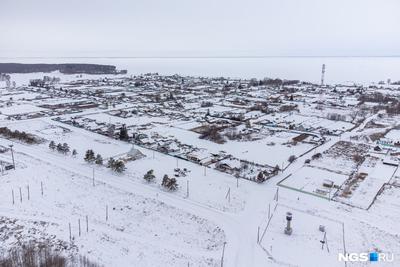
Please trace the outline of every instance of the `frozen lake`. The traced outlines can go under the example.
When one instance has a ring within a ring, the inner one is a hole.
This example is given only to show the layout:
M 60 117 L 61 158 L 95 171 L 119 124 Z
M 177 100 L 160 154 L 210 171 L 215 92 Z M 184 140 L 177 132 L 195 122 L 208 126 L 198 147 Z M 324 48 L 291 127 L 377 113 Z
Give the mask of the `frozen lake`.
M 326 64 L 326 70 L 325 81 L 330 84 L 347 82 L 366 83 L 384 81 L 388 79 L 395 81 L 400 80 L 400 57 L 272 57 L 250 58 L 130 58 L 126 57 L 110 58 L 94 57 L 86 58 L 82 57 L 72 58 L 10 58 L 2 57 L 0 62 L 37 63 L 92 63 L 116 65 L 118 69 L 127 69 L 129 74 L 133 75 L 150 72 L 157 72 L 161 74 L 175 74 L 199 76 L 220 76 L 240 78 L 258 78 L 260 79 L 265 77 L 274 78 L 297 79 L 305 81 L 316 82 L 320 82 L 321 70 L 322 64 Z

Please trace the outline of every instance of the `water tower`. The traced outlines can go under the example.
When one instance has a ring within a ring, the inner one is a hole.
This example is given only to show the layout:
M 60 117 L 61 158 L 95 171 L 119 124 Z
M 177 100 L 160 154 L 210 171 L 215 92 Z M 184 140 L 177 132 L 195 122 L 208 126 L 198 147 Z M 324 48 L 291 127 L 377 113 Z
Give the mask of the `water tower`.
M 288 235 L 291 235 L 292 233 L 291 223 L 292 219 L 292 214 L 291 212 L 287 212 L 286 214 L 286 218 L 287 224 L 284 230 L 284 233 Z

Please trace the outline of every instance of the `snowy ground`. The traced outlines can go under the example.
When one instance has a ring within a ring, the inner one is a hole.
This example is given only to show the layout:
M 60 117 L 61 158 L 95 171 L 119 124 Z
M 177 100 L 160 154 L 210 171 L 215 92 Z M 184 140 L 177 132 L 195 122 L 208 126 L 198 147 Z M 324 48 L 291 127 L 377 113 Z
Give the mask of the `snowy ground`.
M 126 163 L 126 172 L 117 175 L 106 167 L 86 163 L 83 159 L 86 149 L 92 149 L 105 159 L 122 157 L 132 148 L 131 144 L 106 137 L 81 128 L 54 121 L 51 117 L 17 121 L 6 120 L 6 116 L 0 116 L 0 127 L 6 126 L 13 130 L 25 131 L 41 138 L 43 142 L 34 146 L 0 137 L 0 161 L 12 163 L 11 151 L 6 149 L 12 144 L 16 163 L 16 170 L 6 170 L 0 177 L 0 255 L 14 245 L 31 240 L 41 241 L 46 240 L 66 253 L 80 253 L 106 266 L 214 266 L 237 267 L 286 266 L 369 266 L 364 263 L 338 262 L 338 252 L 386 252 L 395 254 L 395 263 L 380 262 L 379 266 L 400 266 L 400 233 L 397 225 L 399 221 L 400 180 L 399 170 L 395 167 L 383 164 L 384 152 L 371 155 L 374 142 L 360 138 L 380 130 L 389 130 L 396 126 L 398 118 L 379 118 L 377 114 L 371 114 L 356 127 L 350 120 L 352 108 L 328 108 L 323 111 L 315 111 L 314 106 L 300 105 L 302 115 L 294 114 L 274 117 L 278 122 L 294 122 L 305 127 L 322 128 L 344 132 L 341 136 L 332 136 L 316 148 L 314 144 L 300 142 L 295 145 L 288 143 L 299 134 L 284 130 L 250 142 L 230 141 L 221 145 L 202 139 L 192 129 L 200 125 L 195 119 L 183 120 L 167 119 L 167 113 L 175 115 L 181 112 L 166 108 L 163 116 L 157 116 L 157 111 L 147 115 L 137 115 L 124 119 L 105 113 L 111 110 L 90 109 L 72 115 L 107 123 L 111 121 L 133 125 L 153 123 L 148 131 L 176 138 L 180 141 L 213 152 L 225 151 L 237 157 L 273 166 L 282 164 L 287 168 L 261 185 L 174 157 L 137 147 L 146 157 Z M 3 114 L 20 114 L 31 111 L 44 103 L 68 103 L 76 100 L 66 97 L 32 100 L 36 93 L 13 94 L 8 90 L 0 100 L 6 102 L 11 97 L 23 104 L 0 108 Z M 364 180 L 355 186 L 350 198 L 329 200 L 332 194 L 353 174 L 368 173 Z M 163 175 L 174 177 L 177 168 L 189 170 L 185 176 L 177 177 L 179 186 L 176 192 L 168 192 L 160 186 Z M 67 143 L 79 153 L 75 156 L 62 154 L 47 148 L 51 139 L 57 143 Z M 285 217 L 289 210 L 293 215 L 293 235 L 284 235 Z M 229 111 L 241 113 L 245 108 L 216 105 L 210 110 L 215 113 Z M 329 251 L 321 246 L 322 232 L 318 229 L 321 224 L 326 228 Z M 346 121 L 332 121 L 325 118 L 334 111 L 346 117 Z M 136 108 L 137 104 L 123 101 L 111 109 Z M 142 178 L 149 169 L 154 170 L 155 180 L 149 184 Z M 323 193 L 325 180 L 332 180 L 335 186 L 332 192 Z M 199 103 L 185 103 L 185 107 L 204 113 L 207 109 L 199 108 Z M 26 82 L 32 75 L 13 75 L 20 82 Z M 387 131 L 387 137 L 398 138 L 398 130 Z M 111 95 L 119 94 L 121 87 L 114 87 L 106 94 Z M 366 157 L 366 161 L 356 162 L 355 153 Z M 287 164 L 290 154 L 299 157 L 293 163 Z M 77 76 L 63 77 L 65 83 Z M 383 122 L 382 128 L 373 123 Z M 270 117 L 261 116 L 259 122 Z M 321 157 L 311 158 L 320 152 Z M 71 224 L 71 241 L 68 233 Z M 258 90 L 252 97 L 258 96 Z

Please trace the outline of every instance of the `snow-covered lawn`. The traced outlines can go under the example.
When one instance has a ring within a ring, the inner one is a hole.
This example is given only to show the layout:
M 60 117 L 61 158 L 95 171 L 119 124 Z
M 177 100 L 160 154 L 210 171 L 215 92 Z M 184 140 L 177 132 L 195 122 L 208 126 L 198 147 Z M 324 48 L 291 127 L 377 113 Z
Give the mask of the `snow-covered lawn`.
M 294 173 L 289 177 L 282 182 L 281 185 L 289 187 L 293 189 L 318 195 L 322 196 L 326 198 L 331 198 L 338 189 L 324 187 L 323 184 L 330 181 L 336 186 L 340 186 L 347 178 L 347 176 L 342 174 L 335 173 L 325 169 L 321 169 L 314 167 L 308 166 L 306 165 Z

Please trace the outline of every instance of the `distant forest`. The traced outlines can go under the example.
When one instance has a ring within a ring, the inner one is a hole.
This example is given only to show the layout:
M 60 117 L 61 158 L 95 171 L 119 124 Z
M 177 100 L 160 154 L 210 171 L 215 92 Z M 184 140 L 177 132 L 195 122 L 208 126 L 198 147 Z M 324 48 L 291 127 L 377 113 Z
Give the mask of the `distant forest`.
M 0 73 L 25 73 L 44 72 L 48 72 L 59 71 L 64 74 L 111 74 L 124 73 L 127 71 L 117 71 L 115 66 L 111 65 L 87 64 L 77 64 L 73 63 L 63 64 L 32 64 L 10 63 L 0 63 Z

